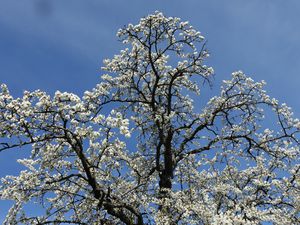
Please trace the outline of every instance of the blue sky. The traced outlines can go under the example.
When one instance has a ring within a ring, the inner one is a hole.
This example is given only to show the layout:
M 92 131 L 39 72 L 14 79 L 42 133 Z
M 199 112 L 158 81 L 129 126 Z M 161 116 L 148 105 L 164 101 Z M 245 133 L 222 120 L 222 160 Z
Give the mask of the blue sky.
M 41 89 L 53 93 L 57 90 L 74 92 L 80 95 L 86 90 L 94 87 L 102 73 L 100 69 L 103 58 L 110 58 L 123 48 L 115 36 L 117 29 L 129 23 L 137 23 L 139 18 L 158 10 L 169 16 L 176 16 L 188 21 L 208 39 L 207 46 L 211 54 L 208 64 L 214 67 L 216 73 L 214 89 L 218 89 L 220 82 L 224 79 L 229 79 L 232 71 L 241 70 L 256 80 L 266 80 L 269 94 L 292 107 L 296 116 L 300 117 L 299 89 L 300 81 L 300 13 L 300 0 L 285 0 L 188 0 L 183 1 L 175 0 L 127 0 L 34 0 L 21 1 L 17 0 L 0 0 L 0 83 L 6 83 L 14 95 L 18 96 L 25 90 Z M 19 168 L 13 163 L 20 152 L 0 153 L 0 175 L 16 173 Z M 0 223 L 9 207 L 7 202 L 0 202 Z

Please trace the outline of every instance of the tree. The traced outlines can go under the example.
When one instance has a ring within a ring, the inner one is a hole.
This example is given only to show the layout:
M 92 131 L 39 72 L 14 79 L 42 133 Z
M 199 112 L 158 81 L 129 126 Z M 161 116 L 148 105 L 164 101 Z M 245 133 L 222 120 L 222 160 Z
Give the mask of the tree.
M 219 95 L 211 98 L 203 108 L 199 110 L 200 90 L 212 82 L 213 69 L 205 65 L 204 61 L 209 55 L 202 35 L 186 22 L 182 22 L 179 18 L 166 17 L 159 11 L 144 18 L 136 25 L 130 24 L 117 32 L 119 37 L 127 47 L 112 59 L 104 61 L 104 69 L 109 73 L 102 76 L 102 80 L 92 91 L 86 91 L 82 97 L 69 93 L 56 92 L 53 97 L 39 90 L 32 92 L 25 91 L 22 98 L 12 98 L 6 85 L 1 85 L 0 104 L 0 117 L 1 151 L 18 147 L 30 146 L 32 150 L 28 158 L 17 160 L 27 168 L 17 176 L 7 176 L 3 178 L 0 188 L 1 199 L 13 200 L 14 204 L 8 213 L 4 224 L 125 224 L 129 225 L 156 224 L 261 224 L 266 221 L 276 224 L 300 224 L 299 213 L 300 208 L 299 139 L 300 120 L 294 119 L 290 108 L 269 97 L 263 89 L 264 82 L 255 82 L 240 71 L 232 73 L 232 80 L 225 80 Z M 43 215 L 29 214 L 23 207 L 29 203 L 39 204 L 44 211 Z M 272 129 L 266 129 L 265 113 L 273 123 Z

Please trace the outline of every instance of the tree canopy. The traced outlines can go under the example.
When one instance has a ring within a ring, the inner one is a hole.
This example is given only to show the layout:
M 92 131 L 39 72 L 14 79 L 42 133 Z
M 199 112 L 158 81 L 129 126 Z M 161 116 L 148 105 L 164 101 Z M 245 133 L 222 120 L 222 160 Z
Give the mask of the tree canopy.
M 102 80 L 91 91 L 86 91 L 82 97 L 69 93 L 57 91 L 54 96 L 38 90 L 32 92 L 26 91 L 22 97 L 14 98 L 5 84 L 1 84 L 0 101 L 0 151 L 28 146 L 32 149 L 27 158 L 17 160 L 27 168 L 17 176 L 7 176 L 0 181 L 0 197 L 14 202 L 3 224 L 84 224 L 88 225 L 109 224 L 143 225 L 158 224 L 166 225 L 185 224 L 262 224 L 267 221 L 276 224 L 300 224 L 299 213 L 300 208 L 299 139 L 300 121 L 294 117 L 289 107 L 268 96 L 264 89 L 265 81 L 255 82 L 241 71 L 233 72 L 230 80 L 224 81 L 219 95 L 213 97 L 199 109 L 203 88 L 212 84 L 213 69 L 205 64 L 205 59 L 209 56 L 203 36 L 188 23 L 174 17 L 165 17 L 160 11 L 141 19 L 137 25 L 130 24 L 118 31 L 117 35 L 126 47 L 111 59 L 104 60 Z M 40 215 L 27 211 L 26 204 L 37 204 L 45 212 Z M 273 122 L 267 129 L 268 119 Z

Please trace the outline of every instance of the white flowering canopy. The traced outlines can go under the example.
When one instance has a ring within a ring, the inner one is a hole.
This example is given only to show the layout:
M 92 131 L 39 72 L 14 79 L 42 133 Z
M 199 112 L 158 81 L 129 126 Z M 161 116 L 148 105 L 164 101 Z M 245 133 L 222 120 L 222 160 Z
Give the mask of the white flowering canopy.
M 109 224 L 143 225 L 158 224 L 166 225 L 185 224 L 262 224 L 266 222 L 280 225 L 300 224 L 300 187 L 299 138 L 300 121 L 294 118 L 290 108 L 269 97 L 263 89 L 264 82 L 255 82 L 239 71 L 232 74 L 232 79 L 224 82 L 219 95 L 211 98 L 201 110 L 197 110 L 193 103 L 201 99 L 199 84 L 211 84 L 213 69 L 205 65 L 204 61 L 209 55 L 206 49 L 204 37 L 189 24 L 175 17 L 166 17 L 159 11 L 144 18 L 136 25 L 130 24 L 119 31 L 117 35 L 127 47 L 111 59 L 105 60 L 103 69 L 109 73 L 102 76 L 102 80 L 92 91 L 86 91 L 83 97 L 57 91 L 53 97 L 39 90 L 32 92 L 25 91 L 22 98 L 13 98 L 5 84 L 1 85 L 0 100 L 0 151 L 5 150 L 28 146 L 32 149 L 27 158 L 17 160 L 27 168 L 17 176 L 7 176 L 0 181 L 0 197 L 14 202 L 3 224 L 84 224 L 88 225 Z M 38 204 L 40 214 L 26 210 L 26 205 Z M 264 127 L 267 123 L 266 115 L 273 122 L 272 129 Z

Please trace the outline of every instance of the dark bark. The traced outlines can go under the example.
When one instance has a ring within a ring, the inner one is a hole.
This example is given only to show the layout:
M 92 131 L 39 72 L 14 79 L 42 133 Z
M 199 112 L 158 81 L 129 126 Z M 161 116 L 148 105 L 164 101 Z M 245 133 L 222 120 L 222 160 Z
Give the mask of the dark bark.
M 174 166 L 173 164 L 174 164 L 172 148 L 172 143 L 173 133 L 171 129 L 172 128 L 170 128 L 167 136 L 164 143 L 164 168 L 161 172 L 160 174 L 160 178 L 159 185 L 160 189 L 172 189 L 172 182 Z M 164 192 L 163 190 L 162 193 Z

